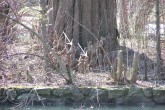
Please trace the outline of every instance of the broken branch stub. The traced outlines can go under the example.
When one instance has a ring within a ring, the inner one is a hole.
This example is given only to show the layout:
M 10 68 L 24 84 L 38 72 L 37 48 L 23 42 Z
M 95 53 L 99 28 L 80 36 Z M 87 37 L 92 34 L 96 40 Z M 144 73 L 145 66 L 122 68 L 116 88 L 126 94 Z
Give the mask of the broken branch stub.
M 134 53 L 133 64 L 132 66 L 131 77 L 130 81 L 133 83 L 136 83 L 138 70 L 138 66 L 139 54 L 138 53 Z
M 117 60 L 118 58 L 117 63 L 117 79 L 119 82 L 122 81 L 122 77 L 123 63 L 123 51 L 121 50 L 118 51 L 118 55 Z

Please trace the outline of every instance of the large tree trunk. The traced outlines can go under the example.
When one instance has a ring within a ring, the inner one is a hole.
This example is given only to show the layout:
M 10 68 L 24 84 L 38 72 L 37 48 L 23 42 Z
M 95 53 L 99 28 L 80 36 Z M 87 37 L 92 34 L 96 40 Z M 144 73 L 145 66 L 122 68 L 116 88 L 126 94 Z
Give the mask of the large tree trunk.
M 108 45 L 109 49 L 110 50 L 114 49 L 117 45 L 117 41 L 116 20 L 116 12 L 117 14 L 116 7 L 116 1 L 114 0 L 50 0 L 53 9 L 49 12 L 54 16 L 49 16 L 49 22 L 51 25 L 49 28 L 49 34 L 51 35 L 50 38 L 57 39 L 60 37 L 63 32 L 65 32 L 71 41 L 72 38 L 74 43 L 76 46 L 79 42 L 82 47 L 86 47 L 88 42 L 88 41 L 92 41 L 93 43 L 102 36 L 102 37 L 106 37 L 107 36 L 106 40 L 108 41 Z M 92 32 L 93 34 L 90 33 Z M 96 38 L 93 37 L 95 36 Z

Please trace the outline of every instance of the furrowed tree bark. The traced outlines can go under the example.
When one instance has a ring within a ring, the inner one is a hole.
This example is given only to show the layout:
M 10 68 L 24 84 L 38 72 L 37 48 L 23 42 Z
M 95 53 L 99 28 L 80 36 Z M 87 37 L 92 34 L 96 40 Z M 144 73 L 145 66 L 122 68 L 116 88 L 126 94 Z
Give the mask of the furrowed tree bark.
M 74 27 L 73 32 L 73 43 L 77 46 L 78 41 L 79 43 L 80 28 L 79 24 L 77 24 L 74 20 L 73 23 Z M 76 0 L 74 6 L 75 4 L 74 8 L 75 6 L 74 11 L 74 18 L 76 21 L 80 21 L 80 0 Z
M 91 24 L 92 26 L 91 22 L 92 18 L 91 13 L 92 15 L 92 11 L 91 8 L 92 10 L 91 5 L 91 0 L 82 0 L 84 1 L 81 0 L 81 6 L 80 4 L 81 10 L 80 8 L 81 12 L 81 16 L 79 17 L 81 17 L 80 21 L 81 19 L 80 23 L 84 25 L 84 26 L 90 30 L 91 30 Z M 81 27 L 80 28 L 81 32 L 80 37 L 80 45 L 81 43 L 82 47 L 85 47 L 88 40 L 91 40 L 91 36 L 86 30 Z M 85 7 L 87 8 L 84 8 Z
M 73 29 L 71 28 L 73 24 L 73 20 L 71 18 L 67 17 L 68 18 L 64 20 L 68 20 L 66 22 L 66 27 L 65 31 L 69 38 L 72 39 L 71 36 L 73 36 L 73 31 L 72 33 Z M 68 14 L 72 16 L 75 16 L 73 15 L 74 13 L 74 8 L 73 8 L 75 3 L 71 0 L 69 1 L 68 2 Z
M 112 50 L 117 47 L 118 43 L 117 41 L 116 24 L 116 12 L 117 14 L 116 7 L 116 0 L 67 0 L 50 0 L 53 4 L 53 18 L 49 18 L 50 23 L 54 23 L 51 27 L 50 32 L 56 33 L 53 35 L 49 37 L 54 38 L 58 38 L 63 34 L 61 33 L 65 32 L 71 41 L 72 38 L 74 43 L 76 46 L 78 42 L 83 48 L 87 46 L 88 41 L 92 41 L 94 44 L 97 40 L 88 32 L 92 32 L 96 38 L 100 39 L 101 35 L 103 37 L 107 37 L 107 39 L 109 50 Z

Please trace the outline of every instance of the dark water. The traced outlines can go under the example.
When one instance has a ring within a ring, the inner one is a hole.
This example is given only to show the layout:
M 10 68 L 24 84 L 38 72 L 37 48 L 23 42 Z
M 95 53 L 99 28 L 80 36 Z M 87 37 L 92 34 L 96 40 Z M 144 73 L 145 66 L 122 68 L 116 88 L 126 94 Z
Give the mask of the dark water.
M 165 106 L 159 106 L 149 107 L 145 107 L 141 106 L 143 107 L 133 106 L 119 106 L 103 107 L 97 107 L 97 108 L 92 106 L 90 107 L 76 107 L 72 108 L 74 107 L 71 107 L 67 106 L 69 107 L 55 106 L 44 107 L 42 106 L 36 106 L 34 107 L 18 108 L 14 109 L 17 110 L 165 110 Z M 0 106 L 0 110 L 9 110 L 10 108 L 11 107 L 6 107 Z

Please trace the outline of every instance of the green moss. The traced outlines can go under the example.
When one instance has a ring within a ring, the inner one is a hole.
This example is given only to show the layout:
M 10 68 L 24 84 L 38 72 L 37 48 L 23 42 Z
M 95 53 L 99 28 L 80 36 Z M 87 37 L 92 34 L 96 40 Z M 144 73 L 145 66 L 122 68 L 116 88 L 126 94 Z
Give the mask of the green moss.
M 52 95 L 59 97 L 65 97 L 69 95 L 71 95 L 71 89 L 69 88 L 57 88 L 59 89 L 54 89 L 52 93 Z
M 20 86 L 11 86 L 9 87 L 1 87 L 0 90 L 0 98 L 5 96 L 4 92 L 5 93 L 8 91 L 10 98 L 10 99 L 15 100 L 23 100 L 24 98 L 26 99 L 29 97 L 31 97 L 36 100 L 38 100 L 38 97 L 36 97 L 36 93 L 38 93 L 39 95 L 40 96 L 49 100 L 50 99 L 54 100 L 55 99 L 63 99 L 63 100 L 67 99 L 71 99 L 71 100 L 76 102 L 78 101 L 80 102 L 84 100 L 89 100 L 90 102 L 91 98 L 94 102 L 98 100 L 99 98 L 99 101 L 105 103 L 112 99 L 116 101 L 116 103 L 124 103 L 128 104 L 134 102 L 140 102 L 145 100 L 154 100 L 154 102 L 162 104 L 165 103 L 165 89 L 163 88 L 146 88 L 132 87 L 128 88 L 124 87 L 108 87 L 110 88 L 102 87 L 77 87 L 79 88 L 73 87 L 62 87 L 64 88 L 56 87 L 40 87 L 26 86 L 28 87 Z M 31 95 L 27 95 L 29 94 L 33 94 Z
M 165 104 L 165 90 L 164 89 L 156 88 L 157 89 L 153 89 L 153 97 L 154 101 L 161 104 Z
M 19 12 L 18 11 L 19 14 L 23 13 L 27 13 L 38 18 L 41 18 L 40 12 L 38 12 L 42 9 L 38 6 L 32 7 L 34 8 L 24 6 L 24 8 L 23 6 Z
M 153 95 L 153 89 L 150 87 L 146 88 L 143 88 L 143 92 L 145 97 L 151 98 Z
M 0 88 L 0 95 L 3 95 L 4 93 L 4 88 Z
M 50 96 L 51 94 L 51 90 L 53 89 L 49 88 L 35 88 L 34 90 L 40 95 L 45 95 Z
M 107 89 L 108 91 L 108 97 L 111 98 L 118 98 L 124 96 L 128 94 L 128 88 L 111 88 Z
M 161 96 L 165 95 L 165 90 L 161 89 L 153 89 L 153 95 L 156 96 Z

